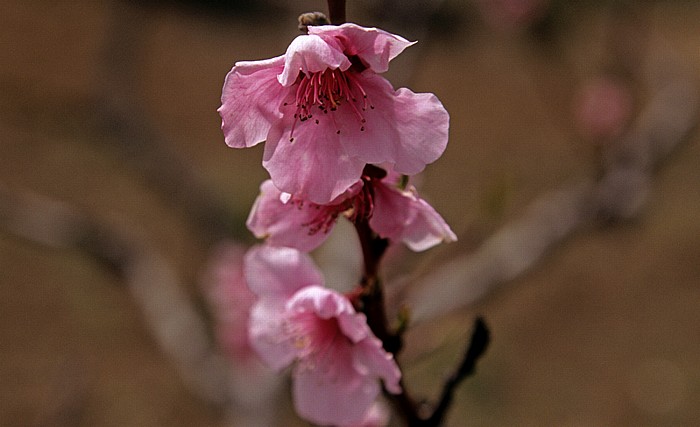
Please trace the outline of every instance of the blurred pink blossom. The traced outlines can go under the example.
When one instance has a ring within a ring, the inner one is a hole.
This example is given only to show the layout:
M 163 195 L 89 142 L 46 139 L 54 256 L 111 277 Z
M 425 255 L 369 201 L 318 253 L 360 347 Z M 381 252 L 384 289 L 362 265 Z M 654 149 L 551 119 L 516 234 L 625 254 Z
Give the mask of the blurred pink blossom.
M 362 180 L 357 181 L 351 188 L 328 204 L 320 205 L 283 193 L 269 180 L 261 184 L 261 191 L 252 209 L 247 222 L 248 228 L 259 238 L 266 238 L 270 245 L 293 247 L 306 252 L 313 250 L 323 243 L 334 226 L 339 216 L 344 215 L 352 220 L 358 217 L 369 219 L 369 225 L 379 236 L 394 241 L 401 241 L 414 251 L 426 250 L 442 242 L 450 242 L 458 239 L 441 216 L 426 202 L 418 196 L 414 187 L 409 185 L 403 190 L 399 186 L 400 175 L 391 173 L 384 178 L 363 176 Z
M 243 271 L 244 247 L 231 243 L 226 243 L 216 247 L 210 258 L 204 278 L 204 285 L 205 295 L 212 311 L 217 341 L 226 354 L 238 364 L 250 362 L 258 357 L 251 347 L 247 335 L 249 314 L 255 300 L 255 296 L 248 288 Z
M 363 314 L 356 312 L 348 299 L 339 293 L 323 287 L 323 278 L 308 255 L 291 248 L 284 248 L 261 245 L 250 249 L 245 260 L 245 271 L 249 286 L 258 298 L 252 310 L 249 334 L 253 346 L 264 361 L 275 370 L 280 370 L 293 363 L 293 394 L 295 407 L 299 415 L 317 424 L 352 425 L 362 422 L 381 391 L 379 380 L 383 380 L 384 386 L 390 393 L 400 393 L 400 371 L 392 356 L 382 348 L 382 344 L 372 333 Z
M 348 23 L 339 26 L 329 25 L 308 28 L 309 34 L 299 36 L 291 42 L 285 55 L 266 60 L 237 62 L 226 78 L 222 93 L 220 112 L 226 143 L 234 148 L 251 147 L 265 140 L 263 163 L 276 187 L 299 198 L 323 205 L 329 203 L 357 182 L 366 164 L 391 163 L 397 172 L 410 175 L 418 173 L 442 154 L 447 144 L 449 115 L 434 94 L 417 94 L 405 88 L 395 91 L 389 82 L 377 74 L 387 71 L 389 62 L 412 43 L 399 36 L 374 28 L 367 28 Z
M 390 415 L 388 408 L 381 402 L 377 401 L 372 405 L 359 423 L 355 423 L 343 425 L 340 427 L 383 427 L 387 425 L 389 421 Z
M 577 126 L 579 130 L 584 136 L 595 139 L 608 139 L 621 135 L 628 123 L 633 113 L 633 97 L 628 87 L 620 81 L 609 77 L 599 77 L 588 82 L 583 86 L 574 100 L 574 113 Z

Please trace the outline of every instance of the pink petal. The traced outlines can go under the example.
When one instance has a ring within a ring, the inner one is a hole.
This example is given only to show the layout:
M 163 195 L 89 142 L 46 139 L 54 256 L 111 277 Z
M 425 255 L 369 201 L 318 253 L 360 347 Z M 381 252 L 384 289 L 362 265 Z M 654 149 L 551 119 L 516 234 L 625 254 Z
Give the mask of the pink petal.
M 328 319 L 336 317 L 343 313 L 355 313 L 354 309 L 347 298 L 340 294 L 330 289 L 319 286 L 307 286 L 294 294 L 287 304 L 287 310 L 291 312 L 312 312 L 321 319 Z
M 245 274 L 248 285 L 252 292 L 261 298 L 281 300 L 289 299 L 296 291 L 304 287 L 314 285 L 323 285 L 323 277 L 316 267 L 312 259 L 306 254 L 291 248 L 258 245 L 250 249 L 245 258 Z
M 254 356 L 248 337 L 248 319 L 256 297 L 248 288 L 243 272 L 243 259 L 245 252 L 242 246 L 232 242 L 226 242 L 217 246 L 211 255 L 204 276 L 204 285 L 205 295 L 212 311 L 217 341 L 235 363 L 249 366 Z
M 276 188 L 292 194 L 299 199 L 305 199 L 317 204 L 327 204 L 347 190 L 360 178 L 365 162 L 360 159 L 348 156 L 340 142 L 332 121 L 327 118 L 318 125 L 306 122 L 295 128 L 294 141 L 290 143 L 291 123 L 287 126 L 277 126 L 272 129 L 265 145 L 263 165 L 268 171 Z
M 371 335 L 372 337 L 372 333 L 367 323 L 365 315 L 361 313 L 355 313 L 353 308 L 352 312 L 342 313 L 338 315 L 338 324 L 343 334 L 354 343 L 357 343 Z
M 419 198 L 414 202 L 413 207 L 417 212 L 413 220 L 405 229 L 401 240 L 412 250 L 418 252 L 426 250 L 438 244 L 457 241 L 457 237 L 441 216 L 424 200 Z
M 323 71 L 327 69 L 338 69 L 345 70 L 349 68 L 351 64 L 339 43 L 332 40 L 327 40 L 315 35 L 302 35 L 295 38 L 289 46 L 284 57 L 285 66 L 278 78 L 279 83 L 286 87 L 293 85 L 295 83 L 300 72 L 307 74 Z
M 378 401 L 376 401 L 368 410 L 363 419 L 358 423 L 354 423 L 341 426 L 343 427 L 383 427 L 388 425 L 390 416 L 389 410 L 385 405 Z
M 227 145 L 236 148 L 251 147 L 265 140 L 272 124 L 281 119 L 282 114 L 278 109 L 289 90 L 282 87 L 277 80 L 277 76 L 283 69 L 284 58 L 282 56 L 262 61 L 250 61 L 238 62 L 228 74 L 223 87 L 221 100 L 222 104 L 218 110 L 222 120 L 222 127 Z
M 398 36 L 376 28 L 367 28 L 351 23 L 346 23 L 339 26 L 329 25 L 325 26 L 309 27 L 309 34 L 317 34 L 325 38 L 334 37 L 338 38 L 344 46 L 344 52 L 349 56 L 357 56 L 371 69 L 378 74 L 388 71 L 389 62 L 397 56 L 405 49 L 415 43 Z
M 328 222 L 328 227 L 312 233 L 309 229 L 317 215 L 321 215 L 325 212 L 325 208 L 309 202 L 300 206 L 292 202 L 284 203 L 281 199 L 282 194 L 274 185 L 271 180 L 266 180 L 260 187 L 261 193 L 256 200 L 251 211 L 246 224 L 257 238 L 267 238 L 267 243 L 273 246 L 284 246 L 296 248 L 304 252 L 312 251 L 325 241 L 334 225 L 335 221 Z
M 370 222 L 371 228 L 382 237 L 397 241 L 401 241 L 414 251 L 422 251 L 430 248 L 442 242 L 450 242 L 458 239 L 444 220 L 428 203 L 416 196 L 412 187 L 407 191 L 402 191 L 397 188 L 385 185 L 381 183 L 375 186 L 375 210 Z
M 380 340 L 373 336 L 356 344 L 353 348 L 353 360 L 356 370 L 363 373 L 371 378 L 381 378 L 387 391 L 394 394 L 401 393 L 400 378 L 401 380 L 401 372 L 392 355 L 384 350 Z
M 255 350 L 258 355 L 271 369 L 279 371 L 293 362 L 297 356 L 299 350 L 295 345 L 293 336 L 285 333 L 284 305 L 282 301 L 270 299 L 260 299 L 252 308 L 248 328 L 248 337 L 250 344 Z
M 366 122 L 360 124 L 351 108 L 338 108 L 335 121 L 340 125 L 340 140 L 348 155 L 359 158 L 369 164 L 390 163 L 398 173 L 413 175 L 423 170 L 426 164 L 432 163 L 441 156 L 447 146 L 449 123 L 449 115 L 435 95 L 427 93 L 414 93 L 405 87 L 395 91 L 387 80 L 370 71 L 366 71 L 356 77 L 368 96 L 367 101 L 373 108 L 367 108 L 361 112 Z
M 380 391 L 379 383 L 376 379 L 360 375 L 354 370 L 350 352 L 339 351 L 328 357 L 320 360 L 313 366 L 297 365 L 293 371 L 294 379 L 293 390 L 294 404 L 299 415 L 315 423 L 323 425 L 346 425 L 360 422 L 377 397 Z

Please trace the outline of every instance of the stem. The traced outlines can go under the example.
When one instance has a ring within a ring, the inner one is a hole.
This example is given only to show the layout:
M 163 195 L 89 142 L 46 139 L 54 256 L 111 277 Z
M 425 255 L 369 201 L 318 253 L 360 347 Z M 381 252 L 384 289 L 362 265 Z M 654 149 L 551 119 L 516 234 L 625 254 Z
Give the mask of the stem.
M 361 245 L 364 264 L 364 268 L 359 299 L 360 303 L 358 310 L 363 312 L 367 318 L 367 323 L 374 334 L 382 343 L 384 349 L 396 357 L 402 346 L 402 333 L 391 330 L 386 314 L 383 290 L 381 281 L 378 276 L 380 261 L 388 246 L 389 241 L 378 236 L 370 228 L 368 219 L 361 216 L 355 219 L 354 223 Z M 400 414 L 404 419 L 409 427 L 436 427 L 441 425 L 453 398 L 455 389 L 463 380 L 474 372 L 476 362 L 483 354 L 489 342 L 489 332 L 482 318 L 478 317 L 475 321 L 474 330 L 467 349 L 461 363 L 457 369 L 444 384 L 440 399 L 430 415 L 421 414 L 421 407 L 415 400 L 410 397 L 402 379 L 400 384 L 402 389 L 401 393 L 397 395 L 386 394 Z M 375 173 L 374 169 L 370 168 L 366 172 L 370 175 Z
M 441 397 L 432 414 L 422 426 L 439 426 L 442 422 L 450 405 L 451 405 L 456 387 L 466 378 L 474 372 L 477 360 L 483 355 L 490 341 L 490 333 L 482 317 L 478 317 L 475 321 L 474 328 L 469 345 L 461 363 L 456 371 L 450 377 L 443 386 Z
M 380 260 L 388 246 L 388 240 L 377 237 L 371 229 L 367 220 L 358 218 L 355 222 L 355 226 L 361 245 L 363 256 L 364 265 L 363 282 L 363 286 L 367 283 L 373 280 L 377 280 Z
M 362 290 L 361 295 L 361 310 L 367 317 L 367 322 L 375 336 L 381 340 L 386 351 L 396 354 L 400 349 L 401 345 L 400 338 L 390 331 L 385 310 L 384 296 L 381 282 L 378 276 L 379 265 L 382 257 L 388 246 L 388 240 L 379 237 L 370 229 L 367 219 L 357 219 L 354 224 L 361 244 L 364 263 L 364 271 L 361 283 Z
M 339 25 L 346 22 L 346 6 L 345 8 L 346 0 L 328 0 L 327 3 L 328 3 L 329 17 L 330 22 L 335 25 Z

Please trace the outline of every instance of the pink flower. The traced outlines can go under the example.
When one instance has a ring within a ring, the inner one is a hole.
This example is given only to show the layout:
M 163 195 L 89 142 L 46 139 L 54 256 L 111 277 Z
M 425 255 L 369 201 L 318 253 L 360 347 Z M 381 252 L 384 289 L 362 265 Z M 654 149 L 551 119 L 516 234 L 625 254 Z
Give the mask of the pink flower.
M 264 361 L 277 371 L 293 363 L 293 393 L 295 408 L 302 417 L 319 424 L 348 425 L 362 421 L 381 390 L 379 379 L 383 380 L 384 386 L 391 393 L 401 393 L 399 382 L 401 374 L 392 356 L 383 349 L 381 343 L 372 333 L 363 314 L 356 312 L 348 299 L 334 291 L 323 287 L 323 279 L 308 255 L 291 248 L 278 248 L 267 246 L 258 246 L 250 250 L 245 261 L 246 276 L 251 289 L 258 297 L 251 314 L 249 334 L 253 346 Z
M 629 88 L 622 82 L 611 77 L 601 76 L 586 83 L 574 99 L 574 113 L 577 126 L 582 134 L 593 139 L 610 139 L 618 136 L 623 132 L 629 121 L 634 108 L 633 97 Z
M 288 246 L 307 252 L 314 250 L 323 243 L 334 226 L 338 217 L 352 208 L 352 198 L 362 189 L 362 183 L 358 182 L 343 194 L 327 205 L 320 205 L 294 197 L 277 189 L 271 180 L 265 180 L 260 187 L 260 193 L 253 205 L 246 224 L 257 238 L 267 238 L 267 243 L 274 246 Z
M 267 238 L 267 242 L 272 245 L 293 247 L 305 252 L 312 251 L 323 243 L 334 226 L 339 216 L 343 215 L 353 220 L 359 217 L 369 218 L 370 227 L 381 237 L 396 241 L 401 241 L 414 251 L 426 250 L 442 242 L 456 241 L 456 236 L 441 216 L 426 202 L 418 196 L 413 185 L 401 190 L 398 184 L 399 174 L 391 173 L 386 178 L 364 176 L 343 194 L 328 204 L 320 205 L 280 192 L 269 179 L 261 185 L 261 192 L 252 209 L 247 222 L 248 228 L 259 238 Z
M 343 427 L 383 427 L 388 424 L 390 415 L 387 406 L 378 401 L 373 404 L 369 409 L 362 420 L 358 423 L 354 423 L 341 426 Z
M 405 189 L 400 189 L 398 174 L 390 173 L 387 177 L 374 186 L 374 213 L 369 221 L 370 226 L 379 236 L 395 241 L 401 241 L 414 251 L 424 251 L 440 243 L 457 241 L 457 237 L 437 211 L 424 200 L 418 197 L 416 189 L 411 185 L 406 185 Z
M 251 367 L 250 362 L 258 359 L 250 344 L 247 334 L 247 327 L 250 311 L 255 301 L 255 295 L 248 289 L 243 270 L 243 262 L 245 251 L 242 247 L 232 243 L 227 243 L 219 246 L 214 250 L 204 276 L 204 291 L 211 308 L 216 327 L 215 331 L 217 340 L 222 349 L 238 364 L 245 364 Z
M 344 192 L 360 178 L 365 164 L 391 163 L 397 172 L 410 175 L 418 173 L 441 155 L 447 144 L 449 115 L 434 94 L 417 94 L 405 88 L 395 91 L 389 82 L 377 74 L 387 71 L 389 62 L 412 43 L 400 37 L 375 28 L 366 28 L 349 23 L 338 26 L 309 27 L 309 34 L 298 36 L 290 45 L 285 55 L 266 60 L 237 62 L 226 78 L 222 94 L 221 117 L 226 143 L 235 148 L 250 147 L 266 140 L 263 163 L 278 189 L 318 204 L 327 204 Z

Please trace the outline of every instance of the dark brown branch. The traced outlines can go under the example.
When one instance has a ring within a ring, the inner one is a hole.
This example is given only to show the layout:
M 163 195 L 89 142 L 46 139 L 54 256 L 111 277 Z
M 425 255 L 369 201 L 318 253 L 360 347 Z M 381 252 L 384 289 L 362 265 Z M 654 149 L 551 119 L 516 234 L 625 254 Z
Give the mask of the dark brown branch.
M 416 323 L 472 303 L 502 284 L 519 277 L 542 259 L 550 249 L 562 242 L 582 227 L 600 221 L 617 221 L 630 219 L 639 214 L 648 196 L 655 169 L 671 152 L 681 144 L 696 127 L 699 121 L 700 99 L 696 77 L 691 70 L 685 70 L 678 64 L 667 63 L 658 65 L 653 71 L 651 98 L 627 133 L 614 143 L 603 156 L 603 168 L 601 176 L 596 180 L 589 179 L 542 195 L 527 208 L 521 218 L 506 225 L 495 233 L 472 253 L 460 256 L 432 271 L 414 282 L 409 292 L 406 304 L 412 308 L 412 321 Z
M 432 414 L 422 425 L 426 427 L 438 426 L 441 425 L 449 407 L 451 405 L 456 387 L 465 379 L 475 371 L 476 363 L 486 350 L 490 341 L 490 333 L 482 317 L 478 317 L 475 321 L 474 328 L 467 350 L 459 367 L 446 382 L 443 389 L 441 397 Z
M 346 0 L 328 0 L 328 4 L 329 16 L 330 22 L 335 25 L 339 25 L 346 22 Z

